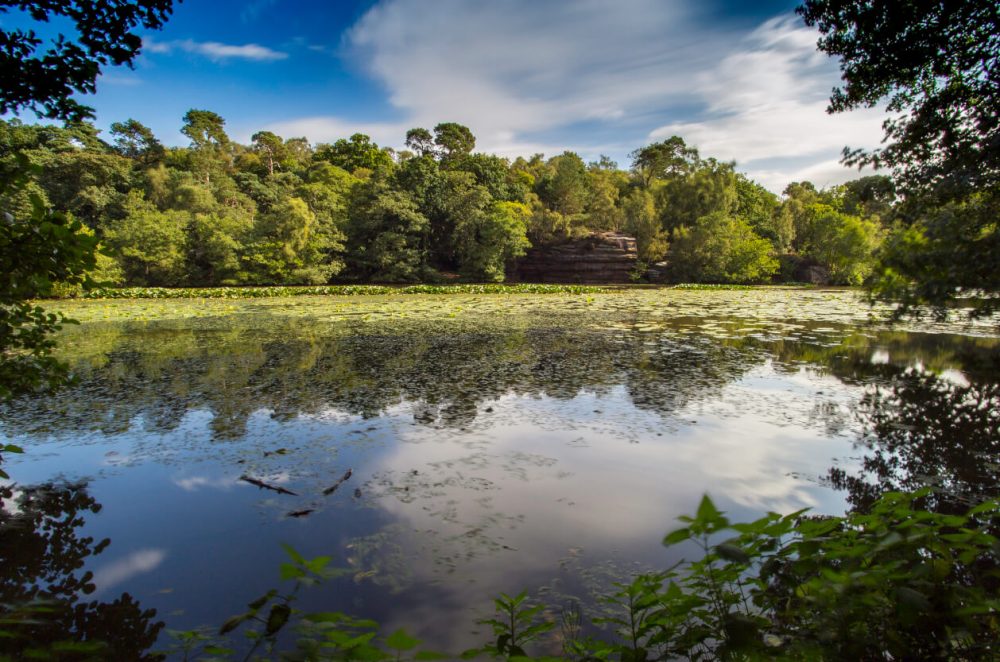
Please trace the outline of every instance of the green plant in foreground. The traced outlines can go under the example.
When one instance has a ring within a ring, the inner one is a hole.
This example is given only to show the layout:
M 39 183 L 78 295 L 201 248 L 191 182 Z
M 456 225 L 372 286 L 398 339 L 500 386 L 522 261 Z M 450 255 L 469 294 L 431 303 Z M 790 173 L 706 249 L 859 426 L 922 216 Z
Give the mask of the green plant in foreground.
M 523 591 L 517 595 L 512 597 L 504 593 L 494 600 L 496 613 L 494 618 L 484 619 L 480 623 L 490 625 L 496 637 L 495 641 L 491 642 L 480 648 L 472 649 L 464 652 L 462 658 L 473 658 L 482 653 L 509 658 L 526 657 L 525 646 L 556 626 L 554 622 L 540 621 L 537 617 L 545 606 L 538 604 L 529 606 L 527 593 Z
M 1000 653 L 1000 541 L 988 532 L 988 523 L 1000 516 L 1000 501 L 989 500 L 958 516 L 913 508 L 930 490 L 909 493 L 886 493 L 865 512 L 854 512 L 842 517 L 813 517 L 801 510 L 784 516 L 773 512 L 749 523 L 731 523 L 706 495 L 694 515 L 679 518 L 684 526 L 665 536 L 665 546 L 683 545 L 698 551 L 698 558 L 661 572 L 639 574 L 600 600 L 615 607 L 615 615 L 593 619 L 590 637 L 580 636 L 588 627 L 574 609 L 563 617 L 562 659 L 639 661 L 661 659 L 720 660 L 792 660 L 995 659 Z M 253 645 L 245 659 L 277 653 L 278 634 L 291 622 L 299 635 L 295 650 L 282 652 L 282 659 L 443 659 L 446 655 L 415 651 L 420 642 L 401 630 L 380 639 L 377 623 L 337 613 L 300 613 L 292 607 L 298 588 L 339 574 L 327 568 L 329 557 L 307 560 L 286 547 L 293 562 L 282 565 L 282 578 L 296 582 L 296 589 L 286 595 L 272 590 L 222 626 L 223 636 L 243 626 Z M 479 621 L 492 627 L 493 639 L 462 654 L 462 658 L 557 659 L 530 655 L 533 643 L 555 649 L 556 610 L 534 602 L 524 592 L 512 597 L 504 593 L 494 601 L 495 617 Z M 208 656 L 233 653 L 195 632 L 180 633 L 181 642 L 207 643 L 201 651 Z
M 323 556 L 307 559 L 290 546 L 282 545 L 291 560 L 280 565 L 280 580 L 293 582 L 292 590 L 284 592 L 274 588 L 247 604 L 247 609 L 225 621 L 216 633 L 206 628 L 183 631 L 168 631 L 177 644 L 162 652 L 179 655 L 185 660 L 273 659 L 276 655 L 282 659 L 300 660 L 435 660 L 449 657 L 438 653 L 415 650 L 421 642 L 401 629 L 379 639 L 379 623 L 337 612 L 302 612 L 294 607 L 300 590 L 343 575 L 349 571 L 330 567 L 331 556 Z M 238 659 L 234 648 L 227 638 L 238 631 L 251 642 L 249 650 Z M 280 647 L 279 638 L 290 629 L 295 631 L 295 647 L 289 651 Z

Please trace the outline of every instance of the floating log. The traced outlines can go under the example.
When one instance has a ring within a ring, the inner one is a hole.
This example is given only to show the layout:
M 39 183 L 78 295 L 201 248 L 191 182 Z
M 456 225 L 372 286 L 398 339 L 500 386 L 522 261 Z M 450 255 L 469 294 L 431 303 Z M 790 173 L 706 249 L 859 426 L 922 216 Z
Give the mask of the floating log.
M 260 480 L 246 475 L 241 475 L 239 480 L 243 481 L 263 489 L 274 491 L 281 494 L 285 494 L 294 496 L 298 496 L 296 493 L 280 486 L 271 485 Z
M 352 469 L 348 469 L 345 473 L 336 483 L 329 487 L 323 490 L 323 495 L 327 496 L 333 493 L 346 481 L 352 476 Z

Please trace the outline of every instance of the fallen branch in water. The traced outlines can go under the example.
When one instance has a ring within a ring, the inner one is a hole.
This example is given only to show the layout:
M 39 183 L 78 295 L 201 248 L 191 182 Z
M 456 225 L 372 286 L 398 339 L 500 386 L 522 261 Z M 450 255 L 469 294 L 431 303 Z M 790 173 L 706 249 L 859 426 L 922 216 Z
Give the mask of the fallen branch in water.
M 323 490 L 323 495 L 327 496 L 335 492 L 339 487 L 343 483 L 349 479 L 352 475 L 352 470 L 348 469 L 345 473 L 336 483 L 329 487 Z
M 241 475 L 239 480 L 249 483 L 263 489 L 274 491 L 283 494 L 298 496 L 296 493 L 282 487 L 271 485 L 260 480 L 246 475 Z

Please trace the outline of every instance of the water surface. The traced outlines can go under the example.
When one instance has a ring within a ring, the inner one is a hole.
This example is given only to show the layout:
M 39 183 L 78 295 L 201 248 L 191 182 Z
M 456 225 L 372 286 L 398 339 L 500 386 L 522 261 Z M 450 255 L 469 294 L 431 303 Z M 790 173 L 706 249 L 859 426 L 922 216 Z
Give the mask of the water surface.
M 707 492 L 735 519 L 805 508 L 840 514 L 855 495 L 832 487 L 865 470 L 877 394 L 893 392 L 908 375 L 927 375 L 942 392 L 996 388 L 998 341 L 991 324 L 925 323 L 889 330 L 852 291 L 773 288 L 745 291 L 650 290 L 578 295 L 331 297 L 236 301 L 204 300 L 63 302 L 56 307 L 83 322 L 64 331 L 60 348 L 79 380 L 55 396 L 24 399 L 3 411 L 0 438 L 26 447 L 26 455 L 8 458 L 10 498 L 36 490 L 72 543 L 22 533 L 53 559 L 48 576 L 77 577 L 93 571 L 91 601 L 110 604 L 126 594 L 136 646 L 170 643 L 163 630 L 218 624 L 277 582 L 286 542 L 306 556 L 329 555 L 350 574 L 304 595 L 301 607 L 349 612 L 408 630 L 440 649 L 457 650 L 483 641 L 475 620 L 488 614 L 494 594 L 526 588 L 556 604 L 576 599 L 594 608 L 593 593 L 639 570 L 672 564 L 683 551 L 662 548 L 661 536 Z M 29 543 L 7 536 L 3 597 L 17 596 L 32 562 L 11 563 L 13 545 Z M 350 469 L 351 477 L 324 496 Z M 67 595 L 81 587 L 64 580 Z M 253 481 L 293 493 L 261 489 Z

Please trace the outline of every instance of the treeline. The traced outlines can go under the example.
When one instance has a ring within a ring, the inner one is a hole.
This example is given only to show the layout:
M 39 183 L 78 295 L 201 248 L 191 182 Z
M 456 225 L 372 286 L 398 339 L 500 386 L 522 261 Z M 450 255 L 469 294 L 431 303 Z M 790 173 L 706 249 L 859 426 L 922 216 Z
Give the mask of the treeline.
M 182 120 L 189 147 L 165 148 L 147 127 L 134 120 L 113 124 L 107 141 L 92 124 L 78 122 L 59 127 L 0 120 L 0 168 L 13 172 L 25 156 L 37 173 L 30 184 L 0 203 L 13 214 L 30 214 L 32 196 L 54 210 L 69 212 L 100 238 L 103 248 L 95 278 L 108 284 L 141 286 L 315 285 L 337 282 L 436 282 L 451 273 L 475 282 L 502 282 L 509 264 L 529 248 L 598 232 L 621 232 L 637 238 L 640 261 L 635 277 L 642 278 L 650 265 L 675 282 L 751 283 L 798 279 L 804 268 L 817 267 L 832 283 L 861 284 L 872 271 L 875 253 L 893 215 L 895 193 L 888 177 L 867 177 L 821 192 L 808 182 L 789 184 L 782 199 L 735 170 L 734 164 L 703 157 L 678 136 L 634 151 L 629 171 L 605 157 L 588 165 L 574 152 L 513 160 L 475 152 L 475 138 L 469 128 L 453 123 L 409 130 L 403 152 L 380 147 L 362 133 L 328 144 L 311 145 L 305 138 L 284 138 L 263 130 L 253 135 L 250 146 L 231 141 L 219 114 L 191 109 Z

